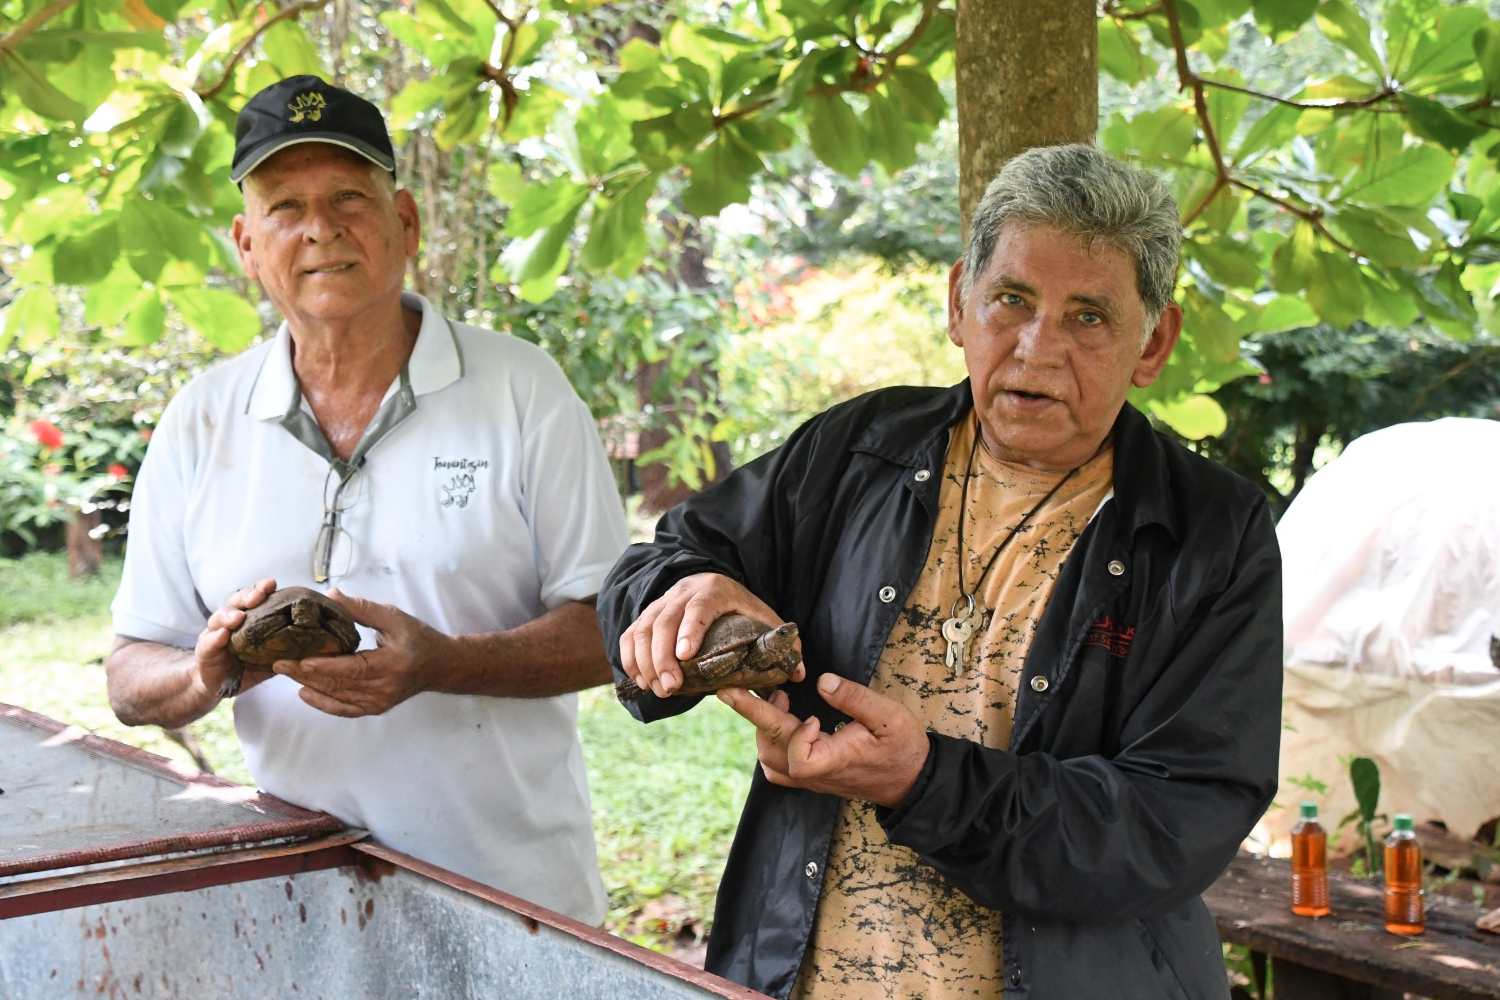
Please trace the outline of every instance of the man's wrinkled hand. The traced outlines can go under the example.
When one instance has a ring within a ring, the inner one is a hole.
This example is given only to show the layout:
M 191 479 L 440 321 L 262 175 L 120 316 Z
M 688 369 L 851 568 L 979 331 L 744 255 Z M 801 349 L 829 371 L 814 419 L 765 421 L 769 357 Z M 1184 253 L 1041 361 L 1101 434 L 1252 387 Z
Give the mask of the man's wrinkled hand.
M 451 638 L 396 607 L 352 597 L 333 589 L 327 595 L 349 612 L 354 621 L 377 631 L 377 648 L 342 656 L 277 661 L 272 668 L 302 685 L 301 699 L 312 707 L 334 716 L 353 717 L 382 714 L 414 695 L 432 688 L 432 682 L 448 655 Z
M 819 677 L 817 689 L 827 703 L 852 719 L 834 732 L 823 732 L 816 715 L 802 721 L 788 712 L 788 695 L 778 691 L 765 701 L 740 688 L 719 691 L 719 698 L 756 726 L 758 757 L 765 777 L 773 784 L 810 790 L 892 807 L 900 804 L 911 791 L 926 762 L 930 747 L 926 730 L 920 720 L 901 703 L 832 673 Z
M 230 676 L 239 676 L 238 692 L 242 692 L 272 676 L 269 669 L 245 666 L 229 649 L 230 633 L 244 623 L 247 610 L 261 605 L 276 588 L 276 580 L 267 578 L 232 593 L 223 606 L 211 615 L 199 635 L 194 650 L 195 665 L 200 683 L 208 695 L 215 701 L 219 700 L 221 690 Z
M 643 689 L 649 689 L 659 697 L 667 697 L 681 687 L 683 679 L 680 661 L 690 658 L 698 652 L 709 625 L 723 615 L 736 611 L 774 628 L 785 623 L 771 608 L 738 582 L 720 574 L 702 573 L 683 578 L 662 596 L 650 604 L 621 636 L 619 642 L 622 669 L 628 677 Z M 794 682 L 805 676 L 805 670 L 799 663 L 791 677 Z

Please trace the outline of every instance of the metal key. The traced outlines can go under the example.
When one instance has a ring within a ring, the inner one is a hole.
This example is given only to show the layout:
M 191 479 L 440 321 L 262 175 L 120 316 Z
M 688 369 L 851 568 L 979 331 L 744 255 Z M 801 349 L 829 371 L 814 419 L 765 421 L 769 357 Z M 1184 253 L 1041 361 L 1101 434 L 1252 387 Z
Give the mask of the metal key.
M 965 667 L 969 656 L 969 646 L 977 629 L 977 618 L 967 613 L 963 618 L 951 617 L 943 622 L 940 631 L 948 643 L 945 663 L 954 679 L 958 677 Z

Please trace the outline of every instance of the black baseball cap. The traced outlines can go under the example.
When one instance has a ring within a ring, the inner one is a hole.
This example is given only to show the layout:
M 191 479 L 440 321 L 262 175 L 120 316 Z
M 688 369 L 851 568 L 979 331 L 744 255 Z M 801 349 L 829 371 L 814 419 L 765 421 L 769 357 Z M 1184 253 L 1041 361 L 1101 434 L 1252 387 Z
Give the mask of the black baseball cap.
M 237 185 L 269 156 L 290 145 L 309 142 L 329 143 L 353 150 L 394 175 L 395 171 L 394 151 L 383 117 L 375 104 L 312 75 L 298 75 L 272 84 L 251 97 L 236 117 L 236 144 L 229 178 Z

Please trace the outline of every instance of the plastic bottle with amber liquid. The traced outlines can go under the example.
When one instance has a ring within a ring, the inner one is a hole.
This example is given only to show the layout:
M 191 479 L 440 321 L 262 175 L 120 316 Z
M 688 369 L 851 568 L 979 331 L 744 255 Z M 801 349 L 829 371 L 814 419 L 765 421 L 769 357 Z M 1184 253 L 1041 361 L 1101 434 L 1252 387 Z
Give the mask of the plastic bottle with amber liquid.
M 1292 849 L 1291 864 L 1291 909 L 1297 915 L 1310 917 L 1321 917 L 1330 913 L 1326 852 L 1327 837 L 1318 820 L 1317 803 L 1305 802 L 1300 805 L 1300 819 L 1291 832 Z
M 1385 889 L 1384 894 L 1384 923 L 1386 931 L 1407 935 L 1421 934 L 1426 929 L 1423 902 L 1423 873 L 1421 848 L 1413 831 L 1412 816 L 1398 813 L 1393 820 L 1395 828 L 1385 841 L 1384 848 Z

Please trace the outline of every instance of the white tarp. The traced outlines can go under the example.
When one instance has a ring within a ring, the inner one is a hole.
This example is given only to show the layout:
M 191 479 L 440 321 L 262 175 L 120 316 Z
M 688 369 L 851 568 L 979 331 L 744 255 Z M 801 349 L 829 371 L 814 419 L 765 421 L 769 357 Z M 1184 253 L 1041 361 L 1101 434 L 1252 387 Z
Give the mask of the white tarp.
M 1344 762 L 1350 756 L 1370 756 L 1381 768 L 1383 813 L 1412 812 L 1418 821 L 1439 820 L 1465 838 L 1500 810 L 1500 675 L 1490 656 L 1491 637 L 1500 632 L 1500 421 L 1448 418 L 1426 423 L 1400 424 L 1363 436 L 1312 477 L 1277 526 L 1285 575 L 1285 715 L 1278 806 L 1267 817 L 1261 833 L 1282 843 L 1303 799 L 1321 801 L 1324 824 L 1330 828 L 1356 807 Z M 1308 776 L 1329 786 L 1326 795 L 1309 794 L 1287 782 Z

